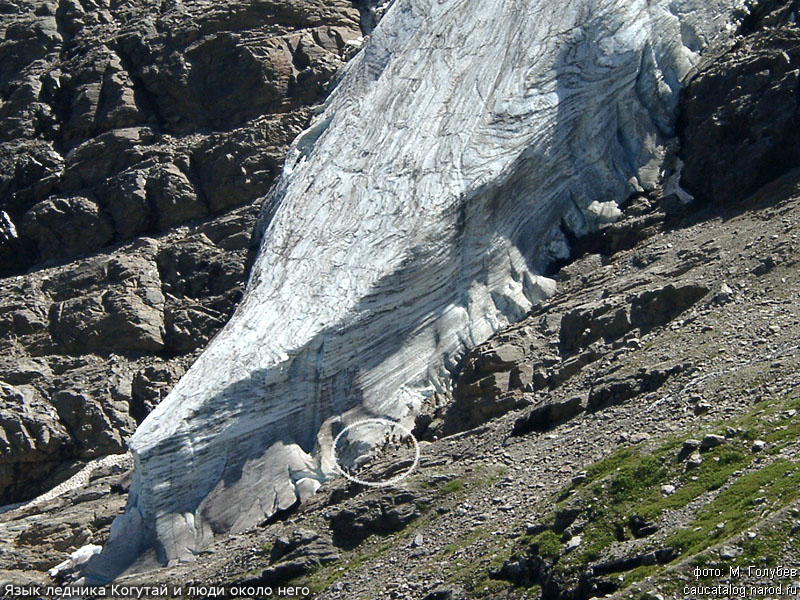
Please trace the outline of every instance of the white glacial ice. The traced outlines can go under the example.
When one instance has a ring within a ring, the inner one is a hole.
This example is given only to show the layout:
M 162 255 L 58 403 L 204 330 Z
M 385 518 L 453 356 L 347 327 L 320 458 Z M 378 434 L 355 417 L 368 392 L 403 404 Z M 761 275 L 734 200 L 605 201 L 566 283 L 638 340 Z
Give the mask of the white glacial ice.
M 565 230 L 585 232 L 635 190 L 655 186 L 673 128 L 680 82 L 708 46 L 725 42 L 738 1 L 715 0 L 395 0 L 309 129 L 295 141 L 263 219 L 263 238 L 245 295 L 236 313 L 169 395 L 138 428 L 130 444 L 135 460 L 135 475 L 126 512 L 116 521 L 104 552 L 91 563 L 94 578 L 112 578 L 149 547 L 161 562 L 190 559 L 217 533 L 246 529 L 289 507 L 333 475 L 329 442 L 344 423 L 370 416 L 409 422 L 424 396 L 448 388 L 451 371 L 461 356 L 553 292 L 554 283 L 540 275 L 550 260 L 565 257 Z

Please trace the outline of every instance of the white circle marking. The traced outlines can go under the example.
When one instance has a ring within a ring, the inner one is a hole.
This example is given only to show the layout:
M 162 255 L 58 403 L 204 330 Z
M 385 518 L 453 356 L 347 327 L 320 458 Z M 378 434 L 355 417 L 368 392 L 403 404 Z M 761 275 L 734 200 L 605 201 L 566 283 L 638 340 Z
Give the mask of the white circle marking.
M 368 418 L 353 423 L 345 427 L 335 438 L 333 442 L 333 458 L 337 471 L 349 480 L 362 485 L 370 487 L 386 487 L 391 486 L 401 481 L 407 477 L 415 470 L 418 465 L 420 457 L 420 449 L 418 441 L 409 429 L 398 423 L 388 419 L 378 418 Z M 378 423 L 398 428 L 410 437 L 414 445 L 414 451 L 415 455 L 412 465 L 406 470 L 393 478 L 383 482 L 373 482 L 362 480 L 345 472 L 339 465 L 336 449 L 339 440 L 343 434 L 356 427 L 367 423 Z

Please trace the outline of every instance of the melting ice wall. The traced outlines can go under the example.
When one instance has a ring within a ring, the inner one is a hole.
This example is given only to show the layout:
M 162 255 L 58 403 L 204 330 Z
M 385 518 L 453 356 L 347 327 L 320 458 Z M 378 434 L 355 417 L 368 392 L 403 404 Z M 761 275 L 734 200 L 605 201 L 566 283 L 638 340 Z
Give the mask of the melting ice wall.
M 244 299 L 231 320 L 165 400 L 140 426 L 131 443 L 137 467 L 126 513 L 115 522 L 110 541 L 93 567 L 97 576 L 113 576 L 147 547 L 156 547 L 160 561 L 189 558 L 216 533 L 250 527 L 315 490 L 331 473 L 330 442 L 335 424 L 361 415 L 408 419 L 425 395 L 448 386 L 450 370 L 465 350 L 485 340 L 553 290 L 553 282 L 539 276 L 546 262 L 566 252 L 562 224 L 578 233 L 590 227 L 589 203 L 624 200 L 638 186 L 649 189 L 656 182 L 672 127 L 681 80 L 709 44 L 728 36 L 735 0 L 396 0 L 309 130 L 295 142 L 269 206 L 263 240 Z

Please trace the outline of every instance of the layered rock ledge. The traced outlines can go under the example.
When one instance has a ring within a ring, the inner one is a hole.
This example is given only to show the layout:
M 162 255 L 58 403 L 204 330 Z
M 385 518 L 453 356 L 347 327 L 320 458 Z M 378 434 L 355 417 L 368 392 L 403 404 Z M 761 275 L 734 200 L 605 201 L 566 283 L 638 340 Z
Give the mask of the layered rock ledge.
M 135 428 L 178 380 L 208 341 L 226 322 L 240 298 L 250 265 L 250 239 L 260 204 L 281 168 L 289 143 L 307 126 L 314 106 L 324 99 L 338 70 L 356 50 L 362 33 L 360 9 L 348 0 L 325 1 L 235 0 L 222 3 L 198 0 L 185 2 L 81 0 L 27 0 L 0 5 L 0 462 L 0 504 L 29 500 L 69 477 L 88 460 L 124 451 Z M 363 2 L 365 24 L 376 19 Z

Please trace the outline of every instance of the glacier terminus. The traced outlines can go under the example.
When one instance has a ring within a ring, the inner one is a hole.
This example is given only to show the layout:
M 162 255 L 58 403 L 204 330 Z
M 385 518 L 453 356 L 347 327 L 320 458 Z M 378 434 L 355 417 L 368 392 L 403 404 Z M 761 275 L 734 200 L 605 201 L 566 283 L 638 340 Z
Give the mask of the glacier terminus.
M 744 3 L 725 0 L 395 0 L 311 124 L 294 143 L 281 176 L 265 205 L 260 246 L 243 301 L 234 315 L 164 401 L 143 421 L 130 442 L 136 468 L 125 513 L 116 519 L 104 551 L 89 561 L 88 578 L 108 581 L 132 566 L 190 560 L 218 534 L 248 529 L 305 498 L 335 474 L 330 443 L 346 424 L 365 418 L 382 418 L 410 425 L 424 397 L 449 389 L 451 372 L 465 352 L 526 313 L 555 290 L 555 281 L 543 276 L 549 264 L 570 254 L 566 233 L 580 235 L 615 217 L 618 205 L 638 191 L 652 189 L 667 168 L 681 83 L 709 50 L 726 45 Z

